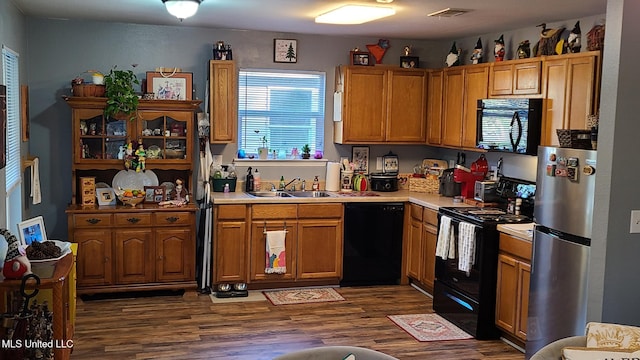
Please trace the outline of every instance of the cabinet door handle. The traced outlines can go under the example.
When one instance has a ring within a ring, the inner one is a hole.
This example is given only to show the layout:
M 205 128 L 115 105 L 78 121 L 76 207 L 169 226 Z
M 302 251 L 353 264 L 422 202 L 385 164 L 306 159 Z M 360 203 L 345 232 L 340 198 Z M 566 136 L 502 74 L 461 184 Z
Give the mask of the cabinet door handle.
M 169 217 L 165 219 L 168 220 L 166 221 L 173 223 L 179 220 L 179 218 L 177 217 Z
M 91 223 L 89 224 L 95 225 L 99 223 L 100 221 L 101 223 L 101 219 L 93 218 L 89 218 L 91 219 L 86 219 L 86 222 Z
M 109 257 L 105 257 L 105 263 L 107 263 L 111 260 L 110 259 Z
M 135 224 L 142 220 L 138 218 L 127 218 L 127 221 L 133 224 Z

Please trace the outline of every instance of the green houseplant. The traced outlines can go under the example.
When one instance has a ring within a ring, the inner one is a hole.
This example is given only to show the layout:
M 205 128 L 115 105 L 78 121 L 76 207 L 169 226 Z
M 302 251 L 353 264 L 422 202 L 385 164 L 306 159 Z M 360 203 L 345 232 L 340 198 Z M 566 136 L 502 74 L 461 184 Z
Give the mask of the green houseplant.
M 138 85 L 139 81 L 132 70 L 117 70 L 115 66 L 104 78 L 105 88 L 105 95 L 107 98 L 106 106 L 104 110 L 105 117 L 114 117 L 125 116 L 130 120 L 135 119 L 135 115 L 138 107 L 139 100 L 138 96 L 133 87 L 134 84 Z
M 310 157 L 310 152 L 311 150 L 309 144 L 305 144 L 301 149 L 302 153 L 302 158 L 305 159 L 309 159 Z

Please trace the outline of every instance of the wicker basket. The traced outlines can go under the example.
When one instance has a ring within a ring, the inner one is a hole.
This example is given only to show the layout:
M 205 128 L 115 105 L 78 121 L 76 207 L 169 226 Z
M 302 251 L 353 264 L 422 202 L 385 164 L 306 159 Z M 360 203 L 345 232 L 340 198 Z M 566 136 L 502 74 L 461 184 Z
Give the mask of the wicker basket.
M 434 176 L 428 176 L 425 178 L 409 177 L 409 191 L 414 192 L 433 194 L 439 193 L 439 179 Z
M 78 97 L 104 97 L 105 93 L 105 85 L 87 84 L 72 84 L 72 92 L 73 96 Z
M 591 130 L 577 130 L 557 129 L 556 131 L 560 147 L 566 148 L 583 149 L 592 149 L 591 138 Z

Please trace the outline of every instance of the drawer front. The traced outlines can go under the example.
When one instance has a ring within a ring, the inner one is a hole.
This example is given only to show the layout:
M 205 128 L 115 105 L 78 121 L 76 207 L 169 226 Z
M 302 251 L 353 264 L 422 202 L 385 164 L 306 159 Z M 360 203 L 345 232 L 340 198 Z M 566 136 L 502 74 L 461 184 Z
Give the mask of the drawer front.
M 104 227 L 113 225 L 112 218 L 111 214 L 100 214 L 93 213 L 89 214 L 73 214 L 73 220 L 74 226 L 77 228 Z
M 438 222 L 438 212 L 432 209 L 426 208 L 425 207 L 423 214 L 423 218 L 424 222 L 432 225 L 437 226 Z
M 217 219 L 231 220 L 232 219 L 246 219 L 246 205 L 219 205 L 216 209 L 216 213 Z
M 532 242 L 527 240 L 517 238 L 504 233 L 500 233 L 499 249 L 503 251 L 519 257 L 529 261 L 531 260 L 532 252 Z
M 293 219 L 297 218 L 297 204 L 284 204 L 280 205 L 252 205 L 252 219 L 280 219 L 289 218 Z
M 115 218 L 115 224 L 118 226 L 150 226 L 152 222 L 151 219 L 151 213 L 122 213 L 120 214 L 114 214 Z
M 423 210 L 422 206 L 421 206 L 413 204 L 410 205 L 411 217 L 414 219 L 418 221 L 422 221 L 423 217 Z
M 298 218 L 312 218 L 316 219 L 321 218 L 341 218 L 343 214 L 343 205 L 339 203 L 333 204 L 326 203 L 324 204 L 298 204 Z
M 159 226 L 168 225 L 191 225 L 192 222 L 196 222 L 193 216 L 193 213 L 189 212 L 156 212 L 154 224 Z

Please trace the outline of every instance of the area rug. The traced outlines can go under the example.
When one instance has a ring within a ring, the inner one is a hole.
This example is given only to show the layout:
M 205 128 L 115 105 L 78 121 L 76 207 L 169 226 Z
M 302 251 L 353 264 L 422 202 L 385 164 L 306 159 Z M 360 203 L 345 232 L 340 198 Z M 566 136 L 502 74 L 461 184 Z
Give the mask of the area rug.
M 305 288 L 303 289 L 294 289 L 280 290 L 264 291 L 264 295 L 270 300 L 273 305 L 285 305 L 294 304 L 313 303 L 324 302 L 341 301 L 345 300 L 341 295 L 332 288 Z
M 437 314 L 412 314 L 408 315 L 391 315 L 387 317 L 401 328 L 411 335 L 417 340 L 422 342 L 431 341 L 457 340 L 466 339 L 470 339 L 473 337 L 468 334 Z
M 212 303 L 217 304 L 232 303 L 247 302 L 266 301 L 265 297 L 261 291 L 253 291 L 249 290 L 248 295 L 249 296 L 243 297 L 218 298 L 213 294 L 209 295 L 211 299 Z

